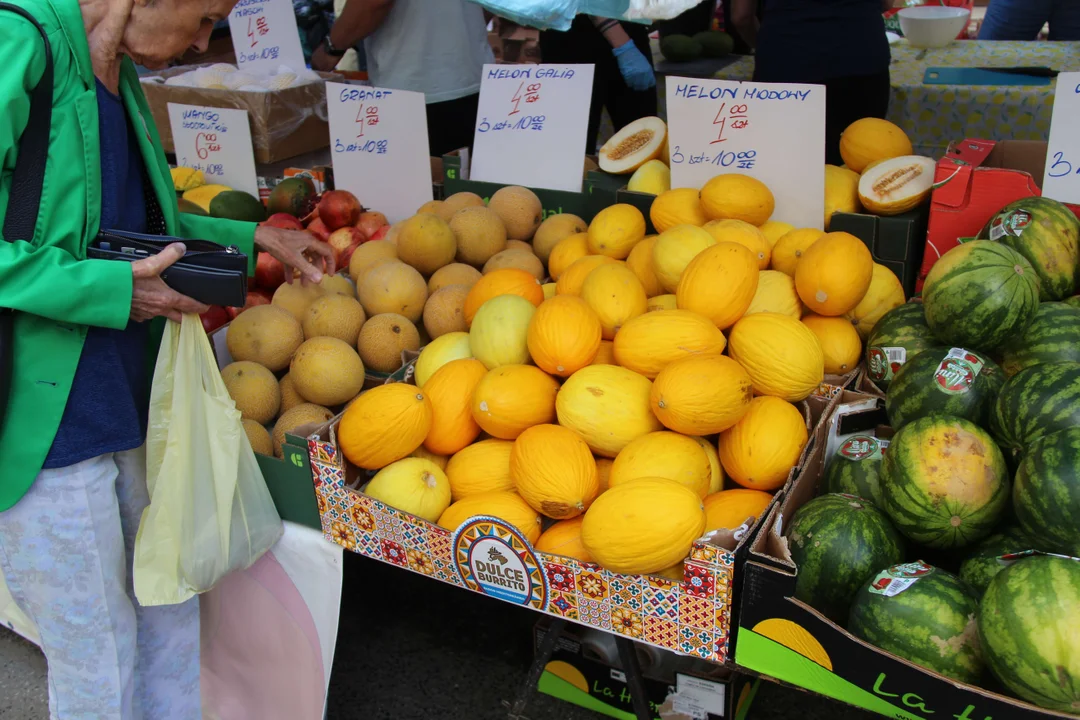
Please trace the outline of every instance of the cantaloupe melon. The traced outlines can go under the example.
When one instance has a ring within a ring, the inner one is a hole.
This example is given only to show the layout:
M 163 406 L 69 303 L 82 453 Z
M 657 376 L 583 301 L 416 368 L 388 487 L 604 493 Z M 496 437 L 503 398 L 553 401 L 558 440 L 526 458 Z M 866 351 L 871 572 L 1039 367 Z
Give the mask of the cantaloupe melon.
M 314 403 L 329 407 L 343 404 L 354 398 L 363 387 L 365 372 L 364 364 L 354 348 L 337 338 L 317 337 L 306 341 L 299 347 L 291 362 L 289 373 L 299 393 Z
M 414 366 L 414 378 L 417 386 L 422 388 L 430 377 L 442 366 L 453 360 L 472 357 L 469 334 L 465 332 L 454 332 L 443 335 L 426 345 L 420 353 Z
M 230 364 L 221 370 L 221 375 L 227 389 L 243 419 L 250 419 L 261 425 L 267 425 L 275 419 L 279 412 L 281 401 L 280 389 L 277 380 L 271 372 L 261 365 L 248 361 L 238 361 Z
M 303 332 L 306 339 L 322 336 L 334 337 L 350 345 L 355 345 L 366 316 L 362 307 L 352 294 L 347 296 L 334 293 L 325 295 L 315 300 L 308 308 L 302 321 Z
M 348 269 L 350 276 L 359 289 L 360 279 L 366 270 L 376 263 L 382 260 L 397 260 L 397 249 L 394 244 L 386 240 L 378 240 L 364 243 L 355 249 L 350 258 Z
M 659 431 L 646 434 L 629 443 L 616 457 L 612 467 L 609 482 L 611 488 L 642 477 L 662 477 L 678 483 L 688 488 L 703 499 L 710 489 L 712 471 L 708 456 L 694 438 L 667 431 Z
M 506 248 L 507 232 L 502 220 L 494 210 L 486 207 L 468 207 L 456 213 L 450 221 L 450 227 L 456 237 L 458 262 L 480 267 L 491 257 Z
M 428 281 L 428 287 L 429 297 L 442 288 L 453 285 L 462 285 L 469 288 L 481 277 L 480 271 L 470 265 L 463 263 L 451 263 L 434 272 Z
M 279 412 L 279 416 L 299 405 L 307 403 L 307 401 L 296 389 L 291 377 L 287 373 L 279 380 L 279 387 L 281 399 L 281 404 Z
M 325 296 L 334 294 L 347 296 L 354 299 L 356 294 L 356 289 L 354 285 L 346 275 L 340 274 L 324 274 L 322 280 L 317 284 Z
M 457 251 L 457 242 L 454 234 L 447 222 L 436 215 L 418 214 L 404 221 L 399 232 L 396 243 L 398 256 L 400 260 L 415 268 L 422 274 L 430 275 L 440 268 L 453 262 Z
M 287 368 L 293 355 L 304 339 L 301 324 L 290 312 L 276 305 L 262 305 L 250 308 L 236 317 L 227 329 L 226 342 L 230 354 L 235 361 L 247 360 L 255 362 L 274 372 Z
M 323 291 L 319 286 L 311 284 L 306 285 L 300 282 L 284 283 L 275 290 L 271 304 L 287 311 L 301 323 L 309 306 L 317 299 L 323 296 Z
M 445 469 L 451 485 L 452 495 L 455 501 L 477 494 L 500 491 L 510 492 L 514 491 L 514 483 L 510 473 L 510 460 L 514 444 L 511 440 L 487 439 L 466 446 L 451 457 Z
M 616 174 L 631 174 L 648 161 L 661 158 L 667 143 L 667 127 L 664 121 L 658 117 L 645 117 L 629 123 L 614 134 L 599 150 L 598 159 L 601 171 Z
M 465 300 L 469 291 L 469 287 L 464 285 L 452 285 L 441 288 L 430 296 L 425 303 L 423 314 L 423 325 L 432 339 L 436 339 L 448 333 L 467 331 L 468 325 L 465 320 L 464 311 Z
M 532 245 L 528 242 L 517 240 L 508 240 L 506 250 L 519 250 L 530 254 L 535 255 Z
M 274 453 L 273 441 L 268 431 L 262 424 L 250 419 L 242 419 L 242 426 L 254 453 L 272 457 Z
M 532 190 L 519 186 L 506 186 L 495 192 L 488 202 L 488 207 L 500 217 L 506 229 L 508 239 L 527 241 L 532 239 L 543 218 L 543 209 L 540 199 Z
M 559 391 L 559 385 L 553 378 L 534 366 L 526 365 L 505 365 L 489 371 L 477 386 L 473 394 L 472 405 L 473 417 L 484 431 L 494 437 L 504 439 L 515 439 L 526 429 L 535 425 L 554 422 L 556 395 Z
M 444 203 L 442 200 L 432 200 L 423 204 L 417 209 L 416 214 L 429 214 L 438 215 Z
M 485 302 L 476 313 L 470 329 L 470 346 L 474 357 L 490 369 L 506 365 L 524 365 L 530 358 L 527 341 L 528 328 L 537 308 L 527 300 L 517 295 L 500 295 Z
M 471 207 L 481 207 L 485 206 L 484 199 L 475 193 L 467 191 L 462 191 L 453 194 L 446 198 L 438 209 L 438 213 L 441 218 L 448 222 L 457 212 L 464 208 Z
M 359 299 L 369 318 L 382 313 L 396 313 L 404 316 L 414 323 L 420 321 L 427 298 L 427 285 L 422 275 L 411 266 L 399 261 L 385 261 L 368 270 L 359 288 Z
M 404 316 L 394 313 L 384 313 L 373 317 L 364 325 L 359 335 L 357 344 L 360 357 L 369 371 L 392 373 L 402 366 L 402 352 L 407 350 L 416 351 L 420 346 L 420 338 L 416 327 Z
M 284 412 L 275 424 L 272 432 L 273 450 L 275 457 L 283 458 L 283 447 L 285 443 L 287 433 L 293 433 L 299 428 L 311 425 L 317 425 L 328 422 L 334 417 L 334 413 L 327 408 L 309 403 L 304 403 Z
M 599 493 L 596 463 L 587 445 L 582 438 L 572 431 L 558 425 L 542 424 L 528 428 L 515 440 L 510 462 L 511 475 L 518 493 L 539 513 L 555 519 L 571 518 L 583 513 Z
M 518 249 L 507 249 L 492 256 L 483 266 L 483 272 L 486 273 L 505 268 L 513 268 L 523 270 L 534 276 L 538 281 L 543 279 L 546 273 L 543 263 L 536 255 L 531 252 Z
M 532 240 L 532 246 L 536 255 L 546 264 L 550 255 L 557 244 L 565 238 L 578 233 L 586 233 L 588 226 L 579 216 L 568 213 L 559 213 L 548 216 L 541 224 Z

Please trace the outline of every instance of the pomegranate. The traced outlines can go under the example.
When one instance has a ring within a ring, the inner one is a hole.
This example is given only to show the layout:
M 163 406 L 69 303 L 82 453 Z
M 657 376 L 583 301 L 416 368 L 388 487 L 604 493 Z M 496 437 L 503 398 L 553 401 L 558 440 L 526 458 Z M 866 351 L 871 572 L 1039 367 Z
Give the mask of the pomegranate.
M 366 241 L 366 236 L 360 229 L 351 226 L 341 228 L 333 232 L 329 237 L 327 242 L 333 248 L 336 266 L 340 268 L 347 267 L 352 254 L 356 247 Z
M 254 290 L 248 292 L 244 307 L 229 307 L 224 308 L 232 320 L 244 311 L 254 306 L 261 305 L 271 304 L 271 295 L 266 292 L 258 290 Z
M 323 242 L 327 242 L 331 231 L 328 228 L 321 219 L 317 217 L 307 225 L 306 230 L 313 235 L 319 240 Z
M 385 215 L 381 212 L 367 211 L 361 214 L 355 226 L 363 231 L 365 235 L 370 238 L 378 229 L 389 224 Z
M 275 213 L 268 218 L 261 225 L 283 229 L 296 230 L 303 230 L 304 228 L 301 222 L 295 217 L 287 213 Z
M 323 193 L 317 208 L 318 217 L 331 232 L 347 226 L 355 226 L 363 209 L 358 200 L 352 193 L 342 190 L 334 190 Z
M 201 322 L 205 331 L 208 335 L 228 323 L 232 319 L 224 307 L 220 306 L 211 306 L 208 311 L 200 315 Z
M 368 238 L 369 241 L 384 240 L 390 229 L 391 225 L 384 225 L 379 228 L 372 234 Z
M 272 292 L 285 281 L 285 269 L 281 262 L 266 252 L 260 252 L 257 259 L 255 273 L 255 287 Z

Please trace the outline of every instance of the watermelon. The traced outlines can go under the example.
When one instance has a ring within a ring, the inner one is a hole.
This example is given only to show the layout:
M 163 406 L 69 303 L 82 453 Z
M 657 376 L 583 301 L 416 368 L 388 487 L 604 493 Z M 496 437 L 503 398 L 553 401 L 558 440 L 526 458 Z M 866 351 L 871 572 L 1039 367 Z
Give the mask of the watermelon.
M 945 253 L 933 266 L 926 279 L 922 293 L 927 323 L 937 338 L 945 344 L 990 352 L 1023 333 L 1032 320 L 1038 307 L 1039 279 L 1030 263 L 1021 255 L 1007 246 L 987 240 L 975 240 L 961 244 Z
M 860 589 L 853 601 L 847 627 L 852 634 L 884 650 L 944 676 L 966 683 L 977 683 L 984 668 L 977 636 L 978 597 L 971 588 L 955 576 L 920 561 L 882 569 Z
M 960 566 L 959 577 L 981 596 L 995 575 L 1006 566 L 997 559 L 1005 554 L 1022 552 L 1036 549 L 1037 542 L 1032 539 L 1019 527 L 1010 527 L 985 539 L 976 546 Z
M 892 382 L 886 395 L 886 409 L 893 428 L 898 429 L 915 420 L 933 414 L 944 414 L 965 418 L 982 426 L 987 425 L 998 394 L 1004 382 L 1004 375 L 998 366 L 986 356 L 978 352 L 961 348 L 939 347 L 923 352 L 902 366 Z
M 1024 333 L 1007 343 L 1002 349 L 1002 367 L 1007 376 L 1011 376 L 1026 368 L 1045 363 L 1068 361 L 1080 362 L 1080 309 L 1064 303 L 1041 303 L 1033 320 Z
M 1073 307 L 1080 308 L 1080 295 L 1076 295 L 1065 299 L 1063 302 Z
M 883 513 L 871 504 L 852 495 L 828 494 L 809 501 L 796 512 L 788 531 L 788 541 L 792 559 L 798 569 L 795 596 L 834 621 L 841 623 L 846 619 L 852 598 L 862 585 L 881 567 L 900 562 L 903 558 L 903 540 Z
M 1007 507 L 1010 491 L 1008 473 L 1002 453 L 988 433 L 968 420 L 944 415 L 935 415 L 916 420 L 906 425 L 895 434 L 885 455 L 881 472 L 883 507 L 897 529 L 913 541 L 935 548 L 950 549 L 969 546 L 990 534 Z
M 1062 203 L 1045 197 L 1028 197 L 1006 205 L 984 228 L 978 237 L 1002 243 L 1017 251 L 1030 262 L 1040 280 L 1040 297 L 1043 301 L 1064 299 L 1073 293 L 1076 282 L 1075 271 L 1080 262 L 1080 220 Z
M 1080 714 L 1080 653 L 1077 646 L 1077 620 L 1080 616 L 1080 561 L 1048 556 L 1036 556 L 1019 560 L 995 576 L 981 600 L 978 621 L 979 637 L 986 663 L 998 679 L 1016 695 L 1041 707 L 1065 713 Z
M 1080 427 L 1073 427 L 1040 437 L 1027 448 L 1016 474 L 1013 492 L 1013 504 L 1020 526 L 1043 547 L 1066 554 L 1080 556 Z
M 990 430 L 1002 447 L 1013 452 L 1022 451 L 1040 436 L 1075 426 L 1080 426 L 1080 363 L 1074 362 L 1042 364 L 1022 370 L 1007 380 L 999 393 L 990 418 Z
M 871 331 L 867 339 L 865 357 L 869 378 L 883 391 L 887 390 L 892 379 L 901 366 L 924 350 L 936 345 L 937 341 L 926 322 L 922 303 L 910 302 L 892 309 L 879 319 Z
M 883 454 L 882 442 L 870 435 L 854 435 L 844 441 L 833 456 L 824 472 L 822 483 L 825 492 L 847 494 L 867 500 L 880 508 L 882 500 L 879 477 Z

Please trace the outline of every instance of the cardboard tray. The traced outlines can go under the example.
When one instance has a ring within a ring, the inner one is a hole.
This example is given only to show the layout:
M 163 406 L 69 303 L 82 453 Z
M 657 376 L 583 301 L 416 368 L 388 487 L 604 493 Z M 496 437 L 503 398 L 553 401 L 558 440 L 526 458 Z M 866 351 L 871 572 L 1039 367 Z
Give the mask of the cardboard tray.
M 955 718 L 959 720 L 1028 720 L 1076 717 L 1042 709 L 986 689 L 961 683 L 916 665 L 862 641 L 793 596 L 797 573 L 782 534 L 785 520 L 789 521 L 800 507 L 816 495 L 823 470 L 830 427 L 838 420 L 837 411 L 849 403 L 863 403 L 868 409 L 843 419 L 844 432 L 859 432 L 875 428 L 888 433 L 878 425 L 886 419 L 882 398 L 858 392 L 845 392 L 834 401 L 812 440 L 813 446 L 805 464 L 781 503 L 775 504 L 750 545 L 748 562 L 738 570 L 743 579 L 735 645 L 735 664 L 740 668 L 815 692 L 894 719 L 917 720 Z

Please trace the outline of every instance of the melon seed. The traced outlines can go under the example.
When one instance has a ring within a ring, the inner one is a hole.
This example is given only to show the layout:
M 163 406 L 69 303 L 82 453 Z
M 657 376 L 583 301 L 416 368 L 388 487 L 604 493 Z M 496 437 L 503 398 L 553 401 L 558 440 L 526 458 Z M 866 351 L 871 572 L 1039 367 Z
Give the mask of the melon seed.
M 899 190 L 905 185 L 921 175 L 923 171 L 921 165 L 916 164 L 901 168 L 880 179 L 874 184 L 872 188 L 875 193 L 879 195 L 884 196 Z
M 652 141 L 655 131 L 646 129 L 633 134 L 621 142 L 612 150 L 606 154 L 610 159 L 617 160 L 621 159 L 639 150 Z

